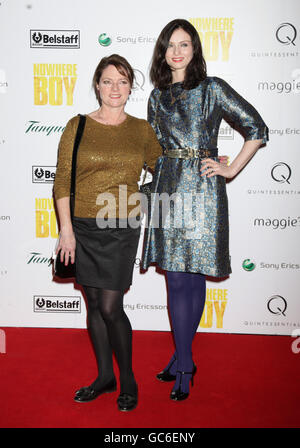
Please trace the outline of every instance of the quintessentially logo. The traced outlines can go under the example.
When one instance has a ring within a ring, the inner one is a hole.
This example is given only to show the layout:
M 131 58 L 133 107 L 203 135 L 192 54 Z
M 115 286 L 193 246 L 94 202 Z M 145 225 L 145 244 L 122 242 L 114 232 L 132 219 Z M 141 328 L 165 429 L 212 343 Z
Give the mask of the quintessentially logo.
M 77 79 L 77 64 L 43 64 L 38 63 L 33 64 L 34 86 L 34 105 L 40 106 L 43 105 L 60 106 L 64 103 L 68 106 L 73 105 L 73 99 L 75 86 Z
M 253 263 L 250 259 L 245 259 L 242 264 L 243 269 L 246 271 L 250 272 L 254 270 L 256 265 L 255 265 L 254 261 Z
M 105 47 L 109 46 L 112 42 L 111 38 L 109 37 L 108 37 L 106 33 L 103 33 L 99 35 L 98 40 L 98 41 L 100 45 Z
M 60 49 L 58 48 L 67 49 L 80 49 L 80 30 L 30 30 L 30 47 L 40 49 L 45 48 L 49 49 L 50 48 Z
M 134 73 L 135 77 L 133 87 L 132 89 L 135 90 L 140 90 L 144 91 L 145 80 L 145 76 L 143 72 L 141 70 L 135 69 L 134 68 Z
M 189 19 L 198 32 L 203 48 L 204 56 L 207 61 L 215 61 L 220 60 L 225 61 L 229 61 L 229 51 L 233 36 L 234 28 L 234 17 L 218 17 L 214 18 L 210 17 L 202 17 L 200 18 L 193 18 Z
M 290 184 L 289 179 L 290 181 L 291 175 L 291 169 L 289 165 L 283 162 L 277 162 L 272 168 L 271 172 L 271 176 L 273 180 L 279 183 L 286 183 Z
M 287 303 L 286 299 L 279 295 L 274 295 L 268 300 L 267 305 L 267 309 L 273 314 L 286 316 L 285 311 L 286 313 L 287 307 Z
M 283 23 L 277 28 L 276 33 L 276 38 L 281 44 L 286 45 L 291 45 L 291 44 L 295 46 L 295 40 L 297 36 L 297 31 L 294 25 L 290 23 Z

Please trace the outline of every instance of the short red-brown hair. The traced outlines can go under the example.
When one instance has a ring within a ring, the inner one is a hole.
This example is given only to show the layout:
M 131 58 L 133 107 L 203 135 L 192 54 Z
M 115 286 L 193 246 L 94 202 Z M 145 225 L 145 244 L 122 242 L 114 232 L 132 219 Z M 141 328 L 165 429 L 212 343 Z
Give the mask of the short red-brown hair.
M 101 100 L 97 86 L 104 70 L 110 65 L 115 66 L 119 73 L 125 76 L 128 80 L 132 89 L 134 78 L 134 73 L 133 69 L 127 60 L 123 57 L 117 54 L 113 54 L 109 56 L 102 58 L 99 63 L 95 71 L 93 78 L 92 84 L 97 100 L 101 107 Z

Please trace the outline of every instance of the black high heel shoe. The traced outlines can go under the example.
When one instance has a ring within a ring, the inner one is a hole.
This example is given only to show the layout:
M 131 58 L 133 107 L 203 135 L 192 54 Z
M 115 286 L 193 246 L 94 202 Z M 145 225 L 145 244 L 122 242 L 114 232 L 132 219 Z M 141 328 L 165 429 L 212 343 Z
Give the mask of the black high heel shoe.
M 177 373 L 180 373 L 180 381 L 179 388 L 171 392 L 170 397 L 171 400 L 176 401 L 182 401 L 188 398 L 189 394 L 190 393 L 184 392 L 181 390 L 182 382 L 182 376 L 186 374 L 190 374 L 191 376 L 191 384 L 193 388 L 194 382 L 194 376 L 197 370 L 195 364 L 192 372 L 187 372 L 177 371 Z
M 156 377 L 159 381 L 166 382 L 175 381 L 176 379 L 176 375 L 171 374 L 170 371 L 170 370 L 172 366 L 176 360 L 176 358 L 174 358 L 174 359 L 170 365 L 168 369 L 162 371 L 157 374 Z
M 176 359 L 177 358 L 175 358 L 169 367 L 169 368 L 158 373 L 156 376 L 157 379 L 163 382 L 168 382 L 175 381 L 176 379 L 176 375 L 171 374 L 170 371 L 170 370 Z M 193 362 L 193 374 L 195 374 L 197 369 L 196 365 Z

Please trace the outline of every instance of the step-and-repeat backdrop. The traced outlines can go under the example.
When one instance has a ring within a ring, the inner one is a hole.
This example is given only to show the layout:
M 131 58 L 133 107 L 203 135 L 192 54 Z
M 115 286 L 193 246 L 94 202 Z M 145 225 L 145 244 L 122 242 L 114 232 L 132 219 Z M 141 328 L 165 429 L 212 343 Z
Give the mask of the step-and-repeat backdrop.
M 98 107 L 90 84 L 95 68 L 102 56 L 118 53 L 126 57 L 135 69 L 136 82 L 126 109 L 128 113 L 146 119 L 147 99 L 152 88 L 148 74 L 154 45 L 161 30 L 169 21 L 179 17 L 191 21 L 198 31 L 204 48 L 209 74 L 223 78 L 258 109 L 270 129 L 270 142 L 228 186 L 230 210 L 230 238 L 232 273 L 230 277 L 221 281 L 208 279 L 206 307 L 199 328 L 203 332 L 278 334 L 289 335 L 300 326 L 299 274 L 300 270 L 299 243 L 300 213 L 299 207 L 300 181 L 300 124 L 299 119 L 300 79 L 299 38 L 300 28 L 300 3 L 296 0 L 235 0 L 203 2 L 193 0 L 153 1 L 149 2 L 116 0 L 112 4 L 91 0 L 0 0 L 0 113 L 1 197 L 0 226 L 1 230 L 0 261 L 0 326 L 59 327 L 86 328 L 85 302 L 80 287 L 73 283 L 57 282 L 52 279 L 51 257 L 58 235 L 52 192 L 55 175 L 58 143 L 67 121 L 77 113 L 88 113 Z M 152 267 L 145 273 L 140 273 L 141 239 L 134 269 L 133 285 L 125 297 L 125 308 L 135 330 L 169 330 L 165 276 Z M 226 154 L 232 159 L 242 146 L 244 139 L 224 122 L 220 129 L 218 146 L 221 154 Z

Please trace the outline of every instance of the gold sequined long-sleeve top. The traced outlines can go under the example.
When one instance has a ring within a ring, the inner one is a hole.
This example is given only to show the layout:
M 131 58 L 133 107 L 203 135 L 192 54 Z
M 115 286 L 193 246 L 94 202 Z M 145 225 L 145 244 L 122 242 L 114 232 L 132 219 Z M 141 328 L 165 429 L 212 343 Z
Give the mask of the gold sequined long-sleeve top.
M 110 217 L 126 218 L 132 210 L 137 207 L 138 202 L 128 205 L 128 199 L 132 193 L 138 193 L 138 183 L 144 162 L 153 170 L 156 160 L 162 154 L 162 149 L 150 124 L 145 120 L 128 115 L 120 125 L 103 125 L 87 115 L 86 122 L 77 157 L 75 206 L 74 215 L 78 217 L 89 218 L 95 218 L 100 209 L 107 203 L 96 201 L 100 194 L 105 193 L 111 198 L 110 205 L 113 206 L 115 197 L 115 217 L 112 209 L 110 209 Z M 58 159 L 54 189 L 55 200 L 70 196 L 71 169 L 73 146 L 79 120 L 77 115 L 68 122 L 60 140 L 58 154 Z

